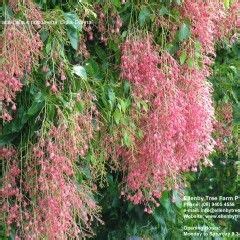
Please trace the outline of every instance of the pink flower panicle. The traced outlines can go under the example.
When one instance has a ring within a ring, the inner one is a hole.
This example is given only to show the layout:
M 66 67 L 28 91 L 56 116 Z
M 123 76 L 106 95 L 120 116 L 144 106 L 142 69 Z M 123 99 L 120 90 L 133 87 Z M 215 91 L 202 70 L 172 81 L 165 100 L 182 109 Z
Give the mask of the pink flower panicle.
M 78 186 L 74 178 L 74 166 L 79 156 L 84 156 L 88 148 L 88 142 L 92 139 L 88 136 L 93 136 L 92 132 L 91 121 L 88 117 L 80 116 L 75 119 L 76 122 L 75 129 L 70 129 L 69 126 L 62 124 L 57 127 L 53 127 L 49 133 L 49 137 L 42 141 L 41 144 L 34 148 L 34 154 L 40 169 L 37 188 L 36 195 L 39 208 L 35 209 L 37 217 L 33 226 L 32 231 L 39 236 L 44 236 L 50 239 L 65 239 L 68 237 L 77 238 L 81 236 L 83 237 L 86 233 L 81 227 L 82 224 L 90 232 L 90 225 L 97 211 L 97 207 L 90 194 L 90 189 L 83 185 Z M 76 222 L 76 215 L 79 220 Z
M 206 79 L 210 76 L 211 72 L 210 66 L 213 62 L 215 55 L 215 44 L 217 40 L 231 33 L 239 25 L 239 1 L 234 2 L 229 9 L 225 8 L 223 2 L 218 0 L 202 1 L 195 1 L 185 0 L 180 8 L 183 18 L 190 19 L 192 37 L 201 44 L 201 66 L 194 66 L 190 67 L 186 64 L 181 65 L 171 56 L 165 52 L 159 55 L 152 43 L 151 37 L 127 39 L 122 47 L 121 70 L 121 77 L 133 82 L 133 93 L 135 101 L 144 100 L 150 104 L 150 110 L 142 118 L 139 125 L 145 136 L 140 140 L 135 139 L 137 149 L 133 152 L 126 150 L 123 154 L 125 159 L 126 185 L 125 195 L 136 204 L 152 201 L 156 203 L 154 198 L 158 198 L 163 190 L 175 187 L 179 184 L 178 176 L 182 172 L 190 170 L 196 171 L 200 160 L 205 158 L 212 152 L 215 143 L 212 137 L 214 118 L 214 110 L 212 100 L 212 86 Z M 187 54 L 194 55 L 191 45 L 188 41 L 186 45 L 190 48 Z M 168 25 L 170 32 L 176 30 L 176 26 Z
M 120 30 L 123 24 L 122 20 L 118 13 L 119 12 L 110 12 L 107 14 L 104 13 L 104 7 L 100 4 L 96 4 L 95 6 L 95 10 L 98 16 L 98 22 L 97 29 L 100 34 L 100 40 L 105 46 L 108 42 L 109 38 L 120 34 Z M 92 26 L 88 25 L 85 30 L 88 34 L 88 40 L 93 40 L 93 33 Z
M 225 18 L 225 14 L 223 2 L 218 0 L 203 1 L 199 0 L 195 1 L 185 0 L 182 7 L 182 12 L 183 16 L 189 18 L 191 21 L 192 28 L 192 32 L 193 36 L 199 40 L 202 46 L 204 54 L 210 53 L 215 54 L 214 48 L 215 40 L 219 33 L 219 23 Z
M 220 39 L 234 32 L 236 28 L 239 28 L 240 10 L 240 1 L 238 0 L 231 5 L 229 9 L 225 9 L 223 1 L 219 0 L 214 0 L 204 1 L 198 0 L 194 1 L 188 0 L 184 0 L 181 10 L 183 17 L 190 19 L 192 27 L 192 33 L 195 38 L 199 40 L 202 46 L 203 52 L 206 56 L 208 53 L 215 55 L 214 45 L 215 45 L 217 39 Z
M 0 158 L 6 160 L 4 165 L 7 165 L 7 169 L 5 173 L 4 172 L 4 176 L 1 180 L 0 197 L 0 214 L 4 214 L 7 226 L 6 231 L 8 236 L 10 234 L 11 226 L 16 225 L 16 226 L 20 226 L 20 212 L 21 192 L 19 186 L 20 174 L 21 172 L 18 166 L 17 157 L 16 151 L 12 148 L 1 148 L 0 151 Z
M 126 186 L 125 193 L 129 199 L 136 204 L 150 202 L 155 202 L 154 198 L 159 198 L 164 190 L 179 184 L 178 175 L 182 172 L 196 169 L 200 160 L 208 155 L 213 149 L 214 142 L 211 136 L 213 128 L 212 122 L 214 112 L 211 97 L 211 86 L 205 79 L 209 72 L 204 68 L 200 70 L 192 69 L 187 66 L 180 66 L 174 58 L 165 51 L 159 56 L 149 36 L 143 39 L 137 39 L 127 40 L 122 47 L 121 70 L 122 77 L 132 82 L 134 87 L 133 92 L 134 98 L 148 101 L 151 107 L 148 113 L 141 119 L 140 126 L 144 133 L 144 137 L 140 140 L 135 139 L 137 148 L 134 152 L 126 150 L 124 154 L 126 168 Z
M 3 46 L 3 51 L 2 53 L 4 57 L 5 61 L 2 67 L 8 74 L 17 78 L 22 78 L 25 74 L 30 72 L 31 69 L 34 64 L 38 60 L 42 46 L 42 43 L 40 39 L 40 35 L 38 33 L 34 34 L 30 34 L 24 27 L 25 26 L 13 24 L 6 27 L 5 32 L 5 46 Z
M 132 40 L 127 40 L 122 47 L 122 52 L 124 53 L 121 58 L 121 67 L 122 71 L 121 76 L 127 79 L 133 83 L 135 87 L 136 96 L 140 98 L 145 99 L 156 93 L 158 88 L 163 80 L 164 76 L 162 72 L 160 72 L 157 65 L 159 61 L 157 53 L 151 44 L 151 40 L 147 38 L 147 42 L 140 40 L 130 41 Z
M 13 11 L 14 13 L 18 13 L 21 9 L 30 23 L 30 24 L 35 26 L 38 30 L 41 26 L 40 22 L 44 21 L 43 20 L 43 18 L 42 13 L 36 4 L 31 0 L 9 0 L 8 3 L 8 4 Z
M 0 70 L 0 101 L 4 101 L 6 106 L 12 106 L 13 111 L 14 110 L 16 106 L 14 101 L 17 92 L 21 91 L 22 87 L 22 83 L 15 77 L 8 74 L 7 72 L 3 71 Z M 5 121 L 11 121 L 12 119 L 12 118 L 9 114 L 5 108 L 3 112 L 2 119 Z
M 226 36 L 230 34 L 236 32 L 234 31 L 239 31 L 240 27 L 240 1 L 238 0 L 234 2 L 227 11 L 226 16 L 221 22 L 220 25 L 221 27 L 219 37 Z
M 7 110 L 11 105 L 12 110 L 16 110 L 16 106 L 14 102 L 17 93 L 21 91 L 22 87 L 21 79 L 30 72 L 32 67 L 38 59 L 42 47 L 42 43 L 38 34 L 31 34 L 25 29 L 23 25 L 17 25 L 13 24 L 6 27 L 4 33 L 4 38 L 3 45 L 1 51 L 4 61 L 0 66 L 0 100 L 3 101 L 3 114 L 1 118 L 6 121 L 10 121 L 12 119 Z
M 93 118 L 92 114 L 96 112 L 92 105 L 92 112 L 87 111 L 85 114 L 77 114 L 72 116 L 69 121 L 61 121 L 63 115 L 59 110 L 59 125 L 51 127 L 48 133 L 35 144 L 24 159 L 27 163 L 22 163 L 22 169 L 18 168 L 17 161 L 11 161 L 3 178 L 3 186 L 0 191 L 3 213 L 5 213 L 5 219 L 9 232 L 13 226 L 16 230 L 18 235 L 21 239 L 32 240 L 45 238 L 48 239 L 69 239 L 67 238 L 81 239 L 92 234 L 91 225 L 92 221 L 99 218 L 97 218 L 99 208 L 96 204 L 92 196 L 93 188 L 90 183 L 83 181 L 80 185 L 75 177 L 76 169 L 80 175 L 82 166 L 79 157 L 84 157 L 87 153 L 90 141 L 93 137 L 93 133 L 94 129 L 92 123 Z M 12 149 L 2 148 L 0 151 L 0 157 L 9 160 L 12 155 L 16 155 Z M 86 97 L 92 98 L 87 95 Z
M 27 19 L 37 30 L 41 28 L 41 24 L 43 23 L 44 19 L 43 20 L 43 15 L 41 11 L 35 3 L 31 0 L 26 0 L 24 4 L 26 5 L 26 10 L 25 14 Z

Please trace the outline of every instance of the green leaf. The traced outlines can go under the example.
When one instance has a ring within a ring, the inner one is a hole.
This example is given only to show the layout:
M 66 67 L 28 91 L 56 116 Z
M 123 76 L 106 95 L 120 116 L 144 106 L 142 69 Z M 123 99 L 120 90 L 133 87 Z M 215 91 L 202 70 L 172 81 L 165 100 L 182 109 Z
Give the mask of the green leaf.
M 11 143 L 18 135 L 15 133 L 12 133 L 8 134 L 1 134 L 0 143 L 0 147 L 4 146 Z
M 194 59 L 193 58 L 189 58 L 187 61 L 188 66 L 190 67 L 194 67 L 195 63 Z
M 163 225 L 166 226 L 166 224 L 164 219 L 159 211 L 154 211 L 153 213 L 153 217 L 156 222 L 160 225 L 163 226 Z
M 27 114 L 29 116 L 33 116 L 38 112 L 40 111 L 44 104 L 43 105 L 44 100 L 43 96 L 40 91 L 36 96 L 36 97 L 30 108 L 28 109 Z
M 96 44 L 94 49 L 97 55 L 103 62 L 103 63 L 107 61 L 108 57 L 108 55 L 106 53 L 100 46 L 97 45 Z
M 76 105 L 77 108 L 79 112 L 83 112 L 84 108 L 84 104 L 82 102 L 78 102 Z
M 163 6 L 163 8 L 162 6 L 160 10 L 159 11 L 159 15 L 161 16 L 168 15 L 169 14 L 169 10 L 167 8 Z
M 200 42 L 199 41 L 195 41 L 194 43 L 194 47 L 196 52 L 201 52 L 202 47 Z
M 124 84 L 124 92 L 127 96 L 129 94 L 131 86 L 129 82 L 127 81 L 125 81 Z
M 86 179 L 91 179 L 91 174 L 90 170 L 88 166 L 86 166 L 82 168 L 82 173 Z
M 182 0 L 175 0 L 175 2 L 177 5 L 181 5 L 182 4 Z
M 100 72 L 99 66 L 97 62 L 93 59 L 91 58 L 86 62 L 85 67 L 85 68 L 87 72 L 90 76 L 95 77 L 95 78 L 99 76 Z
M 72 47 L 76 50 L 78 49 L 79 39 L 79 32 L 72 28 L 67 28 L 67 34 L 70 41 Z
M 42 41 L 45 42 L 47 39 L 49 35 L 49 31 L 45 30 L 44 30 L 40 32 L 40 36 Z
M 237 103 L 239 106 L 239 101 L 237 95 L 237 93 L 233 90 L 231 90 L 230 93 L 235 103 Z
M 195 53 L 194 53 L 196 58 L 198 58 L 198 59 L 202 57 L 202 47 L 200 42 L 199 41 L 195 41 L 197 42 L 194 42 L 194 45 Z
M 176 54 L 179 49 L 179 44 L 175 43 L 169 43 L 168 45 L 167 43 L 166 50 L 167 51 L 172 55 Z
M 165 210 L 169 213 L 171 209 L 171 205 L 170 201 L 169 197 L 170 199 L 169 193 L 165 191 L 162 196 L 160 200 L 161 205 L 165 208 Z
M 123 100 L 122 98 L 120 101 L 120 102 L 119 106 L 120 105 L 119 107 L 124 113 L 129 105 L 129 103 L 128 102 Z
M 142 104 L 143 110 L 147 112 L 148 110 L 148 106 L 147 102 L 142 101 Z
M 180 197 L 179 192 L 175 190 L 174 189 L 172 193 L 173 195 L 174 202 L 178 208 L 181 208 L 182 206 L 182 201 Z
M 66 24 L 72 28 L 78 31 L 81 31 L 82 29 L 82 25 L 83 25 L 82 21 L 81 21 L 76 13 L 72 13 L 70 12 L 68 13 L 64 13 L 65 21 L 66 19 Z
M 74 49 L 76 50 L 78 49 L 79 37 L 80 31 L 82 31 L 82 21 L 81 21 L 76 13 L 72 13 L 70 12 L 68 13 L 64 13 L 65 21 L 66 19 L 67 29 L 67 34 L 71 44 Z
M 123 141 L 126 146 L 129 147 L 132 145 L 132 142 L 130 137 L 127 131 L 124 131 L 123 136 Z
M 115 111 L 113 117 L 114 115 L 114 119 L 117 125 L 119 124 L 122 117 L 122 115 L 120 111 L 116 110 Z
M 52 48 L 52 40 L 51 35 L 48 39 L 45 49 L 46 49 L 46 53 L 49 54 Z
M 116 100 L 116 96 L 112 88 L 108 89 L 108 96 L 109 102 L 112 108 L 113 108 L 114 105 Z
M 87 75 L 86 71 L 84 67 L 79 65 L 75 65 L 74 67 L 73 65 L 73 72 L 78 76 L 85 80 L 87 79 Z
M 116 8 L 117 6 L 117 8 L 121 7 L 121 1 L 119 0 L 114 0 L 112 1 Z
M 139 132 L 138 130 L 136 134 L 139 139 L 142 139 L 144 135 L 142 130 L 139 130 Z
M 144 24 L 150 20 L 150 11 L 145 7 L 143 7 L 140 12 L 139 14 L 139 18 L 138 16 L 139 22 L 141 27 L 145 25 Z
M 180 63 L 182 66 L 185 62 L 187 57 L 187 55 L 186 51 L 183 51 L 180 56 Z
M 224 5 L 226 9 L 227 7 L 227 10 L 230 6 L 230 0 L 224 0 Z
M 183 23 L 178 33 L 178 39 L 181 43 L 182 42 L 186 40 L 190 37 L 191 33 L 189 25 L 185 23 Z
M 237 74 L 237 68 L 234 66 L 229 66 L 229 70 L 230 68 L 231 70 L 234 74 Z
M 123 39 L 124 38 L 128 35 L 126 34 L 128 34 L 127 31 L 123 31 L 121 35 Z

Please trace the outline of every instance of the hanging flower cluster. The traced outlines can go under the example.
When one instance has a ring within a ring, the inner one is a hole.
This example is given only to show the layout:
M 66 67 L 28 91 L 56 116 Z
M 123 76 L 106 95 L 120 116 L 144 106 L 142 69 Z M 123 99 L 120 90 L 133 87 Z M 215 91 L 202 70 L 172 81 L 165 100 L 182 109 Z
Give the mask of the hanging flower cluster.
M 43 15 L 41 11 L 36 4 L 31 1 L 32 0 L 28 0 L 24 2 L 24 4 L 26 7 L 25 14 L 27 19 L 30 23 L 30 24 L 34 26 L 37 30 L 41 28 L 42 24 L 44 19 L 43 20 Z
M 25 14 L 27 19 L 30 21 L 41 21 L 43 20 L 41 11 L 40 10 L 36 4 L 31 0 L 9 0 L 8 3 L 8 4 L 13 11 L 14 13 L 18 13 L 21 10 L 23 10 Z
M 103 7 L 99 4 L 98 3 L 95 7 L 96 12 L 98 16 L 98 22 L 97 29 L 100 34 L 100 41 L 104 44 L 106 45 L 109 39 L 112 35 L 118 35 L 122 26 L 122 20 L 118 13 L 113 11 L 107 16 L 108 15 L 104 13 Z M 89 40 L 93 40 L 93 36 L 92 27 L 90 26 L 89 25 L 86 29 L 86 30 L 88 34 L 88 38 Z
M 64 90 L 64 86 L 66 82 L 67 78 L 66 71 L 65 69 L 67 65 L 61 58 L 58 54 L 54 54 L 55 59 L 58 71 L 57 70 L 55 75 L 51 74 L 50 75 L 51 71 L 48 65 L 44 65 L 42 68 L 42 72 L 48 75 L 46 82 L 46 86 L 50 88 L 51 92 L 55 94 L 59 93 L 59 92 Z
M 136 151 L 125 151 L 124 156 L 126 160 L 126 190 L 122 194 L 127 194 L 128 198 L 136 204 L 151 201 L 155 202 L 154 198 L 158 198 L 162 191 L 173 186 L 178 187 L 178 174 L 189 170 L 196 171 L 200 160 L 205 158 L 205 163 L 209 164 L 207 157 L 213 149 L 214 141 L 210 134 L 213 132 L 214 114 L 211 97 L 212 87 L 205 79 L 211 75 L 210 66 L 214 60 L 215 52 L 215 44 L 217 40 L 231 32 L 238 25 L 239 17 L 239 1 L 236 1 L 227 11 L 222 1 L 216 0 L 206 1 L 190 1 L 186 0 L 180 8 L 182 17 L 190 20 L 193 39 L 198 41 L 201 46 L 198 50 L 201 57 L 201 63 L 197 63 L 190 67 L 186 64 L 179 65 L 177 61 L 166 51 L 159 55 L 149 36 L 142 39 L 138 37 L 126 40 L 122 47 L 121 70 L 123 78 L 132 82 L 134 86 L 133 94 L 135 101 L 143 100 L 149 103 L 150 111 L 141 118 L 140 126 L 144 133 L 142 140 L 135 139 Z M 187 57 L 195 59 L 195 51 L 196 43 L 187 40 L 183 45 L 187 50 Z M 167 24 L 169 32 L 176 32 L 176 26 Z M 163 26 L 164 19 L 160 19 L 160 25 Z
M 218 25 L 225 17 L 224 5 L 222 1 L 217 0 L 203 1 L 199 0 L 195 1 L 186 0 L 183 4 L 182 9 L 182 13 L 183 17 L 187 17 L 191 20 L 193 36 L 197 38 L 200 42 L 205 53 L 210 53 L 214 54 L 214 49 L 215 39 L 219 32 L 219 27 Z
M 5 221 L 7 225 L 6 231 L 8 235 L 10 234 L 11 226 L 20 226 L 19 220 L 21 215 L 20 214 L 20 204 L 22 197 L 21 192 L 19 188 L 20 175 L 21 171 L 18 165 L 18 161 L 17 154 L 15 150 L 11 148 L 0 148 L 0 158 L 6 166 L 7 171 L 6 172 L 1 180 L 0 197 L 0 210 L 1 214 L 4 214 Z
M 0 87 L 0 101 L 5 101 L 6 106 L 12 105 L 11 106 L 12 110 L 15 111 L 16 109 L 16 105 L 14 102 L 15 97 L 17 92 L 21 91 L 22 85 L 22 84 L 17 78 L 9 76 L 6 72 L 2 71 L 0 71 L 0 80 L 1 78 Z M 10 115 L 6 109 L 3 109 L 2 115 L 1 117 L 3 120 L 8 122 L 12 120 L 12 116 Z
M 30 72 L 32 67 L 38 59 L 42 45 L 39 34 L 31 34 L 27 31 L 23 25 L 18 25 L 14 24 L 8 26 L 5 30 L 5 35 L 4 44 L 2 52 L 3 57 L 5 61 L 1 68 L 11 76 L 15 76 L 17 78 L 22 78 L 25 74 Z
M 40 144 L 34 147 L 33 152 L 37 164 L 40 168 L 39 176 L 37 180 L 38 182 L 36 194 L 37 202 L 39 207 L 35 209 L 36 218 L 31 231 L 39 236 L 44 236 L 50 239 L 65 239 L 68 237 L 77 238 L 88 233 L 79 227 L 83 224 L 86 229 L 90 232 L 90 226 L 96 212 L 97 207 L 90 194 L 90 189 L 83 185 L 78 186 L 74 177 L 74 166 L 79 156 L 84 156 L 88 148 L 88 143 L 92 134 L 92 127 L 90 122 L 88 116 L 76 116 L 76 129 L 73 129 L 63 124 L 50 130 L 49 137 L 44 140 L 40 141 Z M 29 174 L 33 171 L 30 169 Z
M 26 157 L 24 167 L 17 161 L 17 157 L 10 161 L 9 156 L 12 155 L 10 149 L 3 149 L 0 151 L 1 155 L 8 159 L 8 169 L 3 179 L 3 186 L 1 190 L 1 202 L 3 202 L 2 211 L 6 213 L 6 222 L 8 226 L 8 234 L 13 226 L 18 236 L 22 239 L 39 239 L 43 238 L 52 239 L 66 239 L 71 238 L 78 239 L 91 235 L 91 222 L 96 219 L 99 209 L 92 197 L 92 190 L 91 185 L 84 183 L 78 184 L 74 174 L 82 174 L 76 172 L 79 156 L 84 157 L 88 149 L 88 145 L 93 136 L 92 118 L 90 114 L 85 116 L 79 114 L 75 114 L 68 123 L 60 120 L 59 126 L 52 126 L 48 134 L 40 139 L 38 143 L 34 145 Z
M 0 93 L 0 100 L 3 101 L 3 110 L 1 118 L 6 121 L 10 121 L 12 118 L 10 114 L 8 113 L 7 108 L 11 107 L 13 111 L 17 109 L 14 101 L 16 96 L 17 92 L 21 91 L 22 85 L 21 79 L 27 74 L 30 73 L 32 67 L 37 61 L 39 57 L 41 48 L 42 48 L 42 43 L 37 32 L 36 34 L 29 33 L 23 25 L 17 25 L 13 23 L 5 28 L 3 39 L 3 45 L 1 51 L 2 56 L 4 62 L 0 66 L 0 84 L 1 88 Z
M 151 38 L 149 37 L 140 40 L 138 39 L 127 40 L 122 47 L 122 59 L 121 63 L 122 77 L 132 82 L 134 86 L 133 94 L 135 98 L 148 101 L 150 105 L 150 109 L 146 117 L 141 120 L 140 126 L 144 133 L 144 137 L 140 140 L 136 140 L 136 150 L 133 152 L 129 150 L 124 153 L 124 158 L 126 159 L 127 171 L 126 181 L 127 185 L 126 190 L 129 199 L 136 204 L 148 201 L 155 201 L 154 198 L 159 198 L 162 191 L 169 187 L 178 186 L 178 176 L 181 172 L 191 170 L 196 171 L 199 161 L 207 156 L 213 149 L 214 142 L 211 136 L 213 128 L 212 122 L 214 114 L 211 97 L 211 86 L 205 79 L 209 71 L 192 69 L 187 66 L 180 67 L 176 60 L 166 52 L 163 52 L 160 57 L 152 43 Z
M 219 37 L 225 36 L 228 35 L 237 29 L 240 29 L 240 1 L 238 0 L 236 0 L 230 7 L 227 11 L 225 18 L 224 18 L 220 24 L 218 23 L 221 27 L 220 29 L 220 33 Z
M 190 19 L 192 27 L 192 32 L 194 37 L 200 41 L 206 59 L 206 54 L 212 54 L 215 56 L 214 46 L 216 41 L 216 39 L 220 39 L 225 36 L 232 32 L 235 28 L 239 27 L 240 11 L 240 4 L 239 0 L 235 1 L 230 7 L 229 9 L 225 9 L 223 1 L 219 0 L 201 1 L 202 0 L 193 1 L 189 0 L 185 0 L 181 8 L 182 16 Z

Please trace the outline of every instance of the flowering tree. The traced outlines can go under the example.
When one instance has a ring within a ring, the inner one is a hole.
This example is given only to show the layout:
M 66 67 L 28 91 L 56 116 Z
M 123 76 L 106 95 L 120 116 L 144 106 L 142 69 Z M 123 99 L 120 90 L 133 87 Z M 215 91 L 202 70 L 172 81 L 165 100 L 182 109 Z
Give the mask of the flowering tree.
M 6 22 L 1 30 L 0 90 L 2 131 L 0 155 L 2 161 L 0 206 L 6 228 L 6 234 L 18 239 L 81 239 L 93 236 L 92 224 L 102 223 L 99 216 L 100 208 L 97 204 L 97 190 L 106 184 L 109 169 L 120 172 L 123 176 L 121 186 L 123 197 L 135 204 L 143 205 L 147 213 L 152 213 L 155 206 L 159 207 L 159 201 L 164 191 L 174 189 L 183 189 L 185 185 L 184 172 L 196 172 L 202 164 L 208 166 L 212 165 L 208 157 L 214 150 L 214 146 L 221 147 L 221 135 L 216 133 L 216 143 L 213 132 L 217 126 L 221 134 L 222 128 L 217 122 L 214 115 L 213 88 L 208 79 L 211 75 L 216 54 L 215 45 L 223 39 L 236 38 L 239 25 L 239 1 L 231 1 L 223 2 L 219 0 L 201 1 L 167 1 L 163 3 L 152 1 L 145 3 L 130 1 L 116 1 L 103 3 L 99 1 L 70 1 L 66 4 L 59 1 L 17 1 L 12 0 L 3 3 L 3 18 Z M 226 117 L 231 118 L 230 108 L 222 106 L 228 112 Z

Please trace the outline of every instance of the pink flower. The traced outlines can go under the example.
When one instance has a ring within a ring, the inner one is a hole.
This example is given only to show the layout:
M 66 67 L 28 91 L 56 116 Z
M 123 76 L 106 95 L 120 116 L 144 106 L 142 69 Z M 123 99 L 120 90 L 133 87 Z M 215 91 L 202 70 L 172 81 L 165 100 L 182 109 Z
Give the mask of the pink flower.
M 56 84 L 52 84 L 51 89 L 51 90 L 53 93 L 57 93 L 58 92 L 58 88 L 57 88 Z
M 12 116 L 8 113 L 6 112 L 2 115 L 2 119 L 7 122 L 10 122 L 12 120 Z

